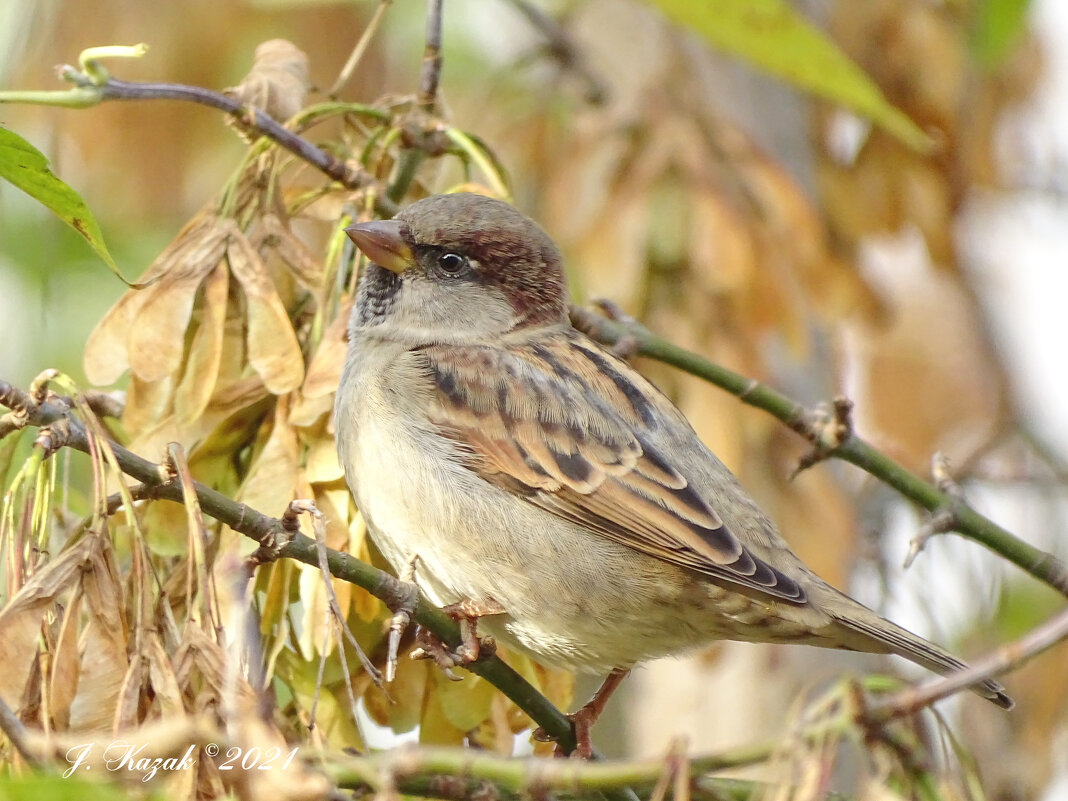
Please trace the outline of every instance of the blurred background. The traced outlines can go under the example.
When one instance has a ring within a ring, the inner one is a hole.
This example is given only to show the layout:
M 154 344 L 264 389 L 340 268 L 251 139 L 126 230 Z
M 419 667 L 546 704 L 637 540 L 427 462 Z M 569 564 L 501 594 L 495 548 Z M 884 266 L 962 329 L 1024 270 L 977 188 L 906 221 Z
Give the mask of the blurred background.
M 935 451 L 946 455 L 973 505 L 1024 539 L 1067 558 L 1068 418 L 1060 401 L 1068 392 L 1063 353 L 1068 333 L 1068 4 L 1055 0 L 1026 3 L 1026 25 L 1006 42 L 982 40 L 974 2 L 812 0 L 799 6 L 877 81 L 889 99 L 936 139 L 934 154 L 919 154 L 849 113 L 830 107 L 711 49 L 643 3 L 602 0 L 533 4 L 557 22 L 571 49 L 551 53 L 544 33 L 506 0 L 446 4 L 443 95 L 452 123 L 486 141 L 509 174 L 517 205 L 540 221 L 564 250 L 576 299 L 609 298 L 663 336 L 811 404 L 843 392 L 857 401 L 856 427 L 882 450 L 926 477 Z M 1062 598 L 958 536 L 935 537 L 907 572 L 901 562 L 924 519 L 892 492 L 849 466 L 827 462 L 788 480 L 806 446 L 784 426 L 693 377 L 644 361 L 639 365 L 683 408 L 704 438 L 775 518 L 796 551 L 821 575 L 911 630 L 972 656 L 1033 628 L 1064 604 Z M 0 89 L 57 88 L 53 68 L 91 45 L 149 43 L 146 58 L 108 66 L 123 79 L 172 81 L 221 89 L 247 73 L 257 43 L 282 36 L 308 53 L 312 87 L 330 87 L 377 4 L 282 0 L 146 3 L 129 0 L 43 0 L 0 5 Z M 136 277 L 232 174 L 246 147 L 210 110 L 167 102 L 110 103 L 84 111 L 0 105 L 0 122 L 34 144 L 92 209 L 124 274 Z M 884 670 L 919 679 L 906 665 L 824 651 L 724 643 L 685 659 L 663 661 L 635 671 L 594 737 L 610 754 L 657 755 L 682 734 L 695 752 L 735 746 L 773 736 L 801 693 L 817 692 L 845 673 Z M 75 234 L 10 185 L 0 184 L 0 377 L 22 385 L 47 366 L 85 381 L 81 351 L 92 328 L 125 290 Z M 1009 716 L 967 697 L 940 706 L 978 758 L 990 799 L 1068 798 L 1068 651 L 1063 644 L 1007 679 L 1020 708 Z M 415 91 L 423 46 L 423 3 L 397 0 L 342 97 L 364 102 Z M 431 191 L 449 184 L 431 162 L 420 177 Z

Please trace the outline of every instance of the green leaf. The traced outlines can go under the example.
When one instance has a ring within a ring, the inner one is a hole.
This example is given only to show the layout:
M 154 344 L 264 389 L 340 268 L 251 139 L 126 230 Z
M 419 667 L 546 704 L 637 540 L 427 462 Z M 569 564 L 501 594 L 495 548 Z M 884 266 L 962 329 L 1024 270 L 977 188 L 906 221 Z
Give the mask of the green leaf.
M 45 156 L 16 134 L 0 126 L 0 176 L 26 193 L 50 210 L 87 240 L 93 249 L 115 274 L 129 286 L 134 286 L 123 277 L 105 245 L 99 226 L 81 197 L 53 173 Z
M 671 20 L 692 30 L 714 47 L 738 56 L 754 66 L 799 88 L 843 106 L 868 119 L 916 150 L 929 151 L 933 145 L 932 140 L 910 119 L 887 100 L 878 87 L 833 41 L 801 17 L 784 0 L 648 0 Z
M 980 0 L 977 5 L 970 44 L 973 57 L 984 68 L 993 69 L 999 66 L 1017 42 L 1025 26 L 1030 0 Z

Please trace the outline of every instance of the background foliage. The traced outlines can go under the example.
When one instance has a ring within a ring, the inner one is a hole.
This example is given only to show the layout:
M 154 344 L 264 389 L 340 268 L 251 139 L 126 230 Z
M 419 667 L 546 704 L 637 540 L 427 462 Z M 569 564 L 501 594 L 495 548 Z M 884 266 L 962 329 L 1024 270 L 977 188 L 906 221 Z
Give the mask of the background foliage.
M 1064 534 L 1041 538 L 1063 495 L 1063 466 L 1021 405 L 1004 349 L 984 307 L 961 224 L 976 198 L 1013 191 L 998 163 L 998 121 L 1033 91 L 1043 65 L 1018 3 L 889 1 L 821 3 L 811 14 L 859 70 L 776 3 L 721 3 L 759 26 L 757 35 L 692 13 L 693 4 L 588 2 L 550 8 L 549 36 L 514 4 L 485 1 L 447 7 L 441 120 L 470 136 L 423 160 L 408 147 L 427 122 L 413 102 L 423 45 L 424 8 L 412 3 L 387 4 L 378 33 L 338 98 L 368 105 L 324 105 L 294 124 L 303 135 L 394 187 L 401 169 L 418 168 L 408 199 L 470 182 L 491 193 L 505 184 L 563 247 L 576 300 L 606 297 L 668 339 L 811 404 L 844 391 L 856 400 L 858 430 L 909 468 L 926 476 L 933 452 L 946 452 L 969 496 L 1012 485 L 1034 490 L 1040 504 L 1023 536 L 1064 556 Z M 0 193 L 0 272 L 7 337 L 0 374 L 25 386 L 44 365 L 57 367 L 82 386 L 124 387 L 126 405 L 113 434 L 153 462 L 179 441 L 192 477 L 271 515 L 293 498 L 313 498 L 325 517 L 327 545 L 376 561 L 334 456 L 328 413 L 344 350 L 342 332 L 353 283 L 342 221 L 371 213 L 376 196 L 335 184 L 278 150 L 241 141 L 208 110 L 178 103 L 130 102 L 79 111 L 4 105 L 0 120 L 49 156 L 54 171 L 87 199 L 124 274 L 157 278 L 150 288 L 130 293 L 101 266 L 80 238 L 6 186 Z M 196 740 L 197 715 L 218 706 L 236 744 L 311 744 L 333 754 L 415 732 L 423 744 L 469 744 L 504 753 L 527 749 L 527 718 L 479 677 L 453 685 L 424 663 L 403 661 L 388 701 L 350 654 L 341 662 L 320 573 L 285 559 L 257 570 L 253 588 L 272 714 L 257 714 L 257 693 L 232 675 L 248 601 L 234 584 L 254 543 L 226 528 L 202 543 L 185 507 L 160 501 L 139 504 L 136 516 L 90 517 L 88 529 L 107 532 L 114 549 L 70 538 L 93 508 L 92 480 L 116 486 L 102 459 L 58 458 L 34 472 L 21 469 L 32 435 L 2 442 L 9 501 L 5 531 L 8 599 L 44 565 L 39 554 L 75 553 L 93 563 L 94 585 L 72 570 L 52 572 L 35 603 L 5 609 L 7 672 L 0 693 L 27 721 L 58 733 L 137 729 L 147 744 Z M 784 755 L 758 774 L 809 798 L 832 785 L 859 796 L 1032 797 L 1051 781 L 1068 703 L 1062 646 L 1009 679 L 1020 709 L 1008 716 L 967 699 L 946 706 L 950 728 L 920 729 L 902 743 L 843 748 L 856 731 L 849 719 L 822 742 L 791 740 L 791 732 L 842 710 L 842 673 L 892 666 L 841 654 L 722 644 L 690 660 L 652 665 L 629 682 L 631 697 L 595 730 L 595 741 L 616 755 L 660 756 L 681 732 L 698 752 L 776 738 Z M 968 542 L 938 538 L 903 580 L 898 567 L 904 544 L 925 521 L 893 493 L 845 466 L 825 463 L 788 481 L 807 445 L 782 426 L 692 375 L 638 359 L 780 524 L 795 550 L 826 579 L 960 651 L 978 653 L 1030 628 L 1064 605 L 1062 599 Z M 177 3 L 157 6 L 115 0 L 84 11 L 76 1 L 11 10 L 0 70 L 4 88 L 43 87 L 51 66 L 94 44 L 149 41 L 146 58 L 107 64 L 122 79 L 164 80 L 217 88 L 240 83 L 260 42 L 285 36 L 299 51 L 282 51 L 259 99 L 286 119 L 300 107 L 302 50 L 311 89 L 304 105 L 321 104 L 378 4 Z M 339 607 L 364 650 L 381 664 L 387 611 L 364 590 L 334 580 Z M 167 796 L 263 793 L 260 776 L 238 782 L 206 769 L 166 777 Z M 572 679 L 505 656 L 553 701 L 565 707 L 573 696 Z M 270 774 L 272 796 L 296 797 L 323 789 L 309 768 Z M 801 33 L 798 49 L 766 47 L 777 26 Z M 778 76 L 762 77 L 708 47 L 711 42 Z M 388 793 L 377 763 L 361 779 Z M 877 125 L 843 110 L 842 101 L 874 115 Z M 801 713 L 798 697 L 822 697 Z M 833 106 L 796 87 L 835 97 Z

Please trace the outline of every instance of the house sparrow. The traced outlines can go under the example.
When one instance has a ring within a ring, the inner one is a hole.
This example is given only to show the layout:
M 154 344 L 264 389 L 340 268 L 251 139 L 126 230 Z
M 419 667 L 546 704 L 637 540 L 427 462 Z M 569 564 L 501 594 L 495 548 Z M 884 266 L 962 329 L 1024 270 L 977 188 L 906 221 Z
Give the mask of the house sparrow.
M 623 674 L 635 664 L 720 639 L 813 645 L 899 655 L 941 674 L 964 667 L 949 653 L 881 617 L 819 579 L 792 553 L 772 523 L 669 400 L 635 370 L 570 325 L 560 251 L 537 225 L 504 202 L 472 194 L 430 196 L 406 208 L 392 220 L 354 224 L 345 231 L 371 262 L 362 278 L 349 327 L 349 351 L 336 399 L 336 442 L 349 485 L 376 544 L 399 573 L 415 564 L 415 580 L 431 601 L 480 619 L 481 628 L 545 664 L 588 672 L 610 672 L 605 687 L 578 715 L 576 733 L 588 750 L 588 727 Z M 983 681 L 973 689 L 1006 709 L 1013 704 L 994 681 Z

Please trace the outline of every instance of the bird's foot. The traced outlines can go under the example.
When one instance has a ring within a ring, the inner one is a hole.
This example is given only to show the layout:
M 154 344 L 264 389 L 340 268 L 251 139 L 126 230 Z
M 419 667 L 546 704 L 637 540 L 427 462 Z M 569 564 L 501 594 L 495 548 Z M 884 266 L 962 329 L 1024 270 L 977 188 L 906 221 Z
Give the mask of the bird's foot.
M 477 633 L 478 618 L 505 613 L 505 609 L 491 598 L 484 601 L 476 601 L 468 599 L 443 607 L 441 610 L 459 623 L 462 642 L 456 651 L 463 665 L 469 664 L 482 656 L 491 655 L 497 650 L 494 639 L 489 636 L 480 638 Z
M 614 669 L 587 703 L 578 710 L 566 716 L 571 721 L 575 744 L 574 750 L 568 755 L 557 745 L 554 756 L 559 757 L 569 756 L 582 759 L 591 759 L 593 752 L 590 736 L 590 730 L 602 713 L 610 697 L 629 673 L 629 669 Z M 541 742 L 551 742 L 555 739 L 539 726 L 531 733 L 534 740 Z
M 414 659 L 432 659 L 443 671 L 450 680 L 457 680 L 461 678 L 452 672 L 452 667 L 465 667 L 480 658 L 492 655 L 496 650 L 495 640 L 488 636 L 480 638 L 477 633 L 477 620 L 481 617 L 503 613 L 505 608 L 491 599 L 481 601 L 465 600 L 445 606 L 441 610 L 459 623 L 461 634 L 461 644 L 455 649 L 450 648 L 431 632 L 421 627 L 419 634 L 420 647 L 414 650 L 410 656 Z
M 410 622 L 419 598 L 418 586 L 414 582 L 417 557 L 413 556 L 393 587 L 392 596 L 387 604 L 393 613 L 390 623 L 385 672 L 386 683 L 392 682 L 395 676 L 401 638 Z
M 428 659 L 433 661 L 450 681 L 461 681 L 462 677 L 453 672 L 452 668 L 464 665 L 463 659 L 456 651 L 449 648 L 437 635 L 420 626 L 416 635 L 419 646 L 411 651 L 410 658 L 414 660 Z

